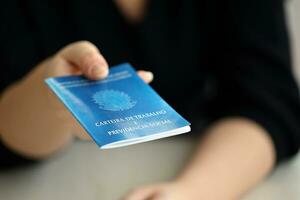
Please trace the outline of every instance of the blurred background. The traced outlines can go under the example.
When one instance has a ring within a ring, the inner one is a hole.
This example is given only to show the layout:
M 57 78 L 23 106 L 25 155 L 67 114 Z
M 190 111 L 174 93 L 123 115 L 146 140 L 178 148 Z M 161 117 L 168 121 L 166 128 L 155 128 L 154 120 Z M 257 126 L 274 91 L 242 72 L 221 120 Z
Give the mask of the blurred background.
M 4 173 L 0 172 L 0 200 L 16 200 L 20 199 L 25 200 L 68 200 L 66 199 L 79 200 L 85 199 L 92 200 L 116 200 L 133 187 L 159 181 L 167 180 L 173 177 L 184 165 L 189 158 L 188 156 L 193 150 L 191 143 L 195 143 L 192 138 L 185 136 L 180 136 L 170 139 L 165 139 L 143 144 L 107 151 L 100 151 L 93 143 L 83 142 L 77 142 L 62 153 L 41 164 L 19 170 Z M 280 166 L 273 174 L 255 190 L 245 197 L 245 200 L 300 200 L 300 154 L 297 158 Z M 288 2 L 287 7 L 292 42 L 291 42 L 294 53 L 294 61 L 295 73 L 300 84 L 300 1 L 293 0 Z M 154 161 L 148 158 L 156 158 Z
M 293 0 L 288 3 L 287 6 L 288 15 L 290 28 L 292 40 L 292 45 L 294 53 L 294 64 L 296 75 L 298 79 L 299 82 L 300 78 L 300 2 L 298 1 Z

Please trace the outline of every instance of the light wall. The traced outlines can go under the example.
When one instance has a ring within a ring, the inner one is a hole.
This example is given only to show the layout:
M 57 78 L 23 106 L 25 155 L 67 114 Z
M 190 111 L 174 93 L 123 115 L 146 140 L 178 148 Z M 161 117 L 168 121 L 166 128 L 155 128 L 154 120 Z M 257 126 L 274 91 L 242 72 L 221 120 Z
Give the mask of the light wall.
M 291 0 L 287 1 L 287 9 L 288 13 L 289 25 L 292 42 L 291 42 L 293 50 L 293 54 L 294 62 L 295 73 L 297 77 L 299 84 L 300 82 L 300 1 L 298 0 Z

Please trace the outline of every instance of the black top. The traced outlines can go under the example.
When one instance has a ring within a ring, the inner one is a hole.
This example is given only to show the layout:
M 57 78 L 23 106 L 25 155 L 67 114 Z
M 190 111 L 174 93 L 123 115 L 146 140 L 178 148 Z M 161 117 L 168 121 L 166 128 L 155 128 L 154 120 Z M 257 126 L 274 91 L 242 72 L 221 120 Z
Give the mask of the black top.
M 130 62 L 138 69 L 145 69 L 153 71 L 155 75 L 155 80 L 152 85 L 175 109 L 190 119 L 203 119 L 210 122 L 226 116 L 239 116 L 246 117 L 258 122 L 267 129 L 274 142 L 277 152 L 277 162 L 296 154 L 300 144 L 300 104 L 297 87 L 291 71 L 290 51 L 284 14 L 283 0 L 253 0 L 249 1 L 235 0 L 167 0 L 161 1 L 151 0 L 147 14 L 142 23 L 135 25 L 127 23 L 111 0 L 46 0 L 42 1 L 32 0 L 11 0 L 3 2 L 0 8 L 0 64 L 1 68 L 0 83 L 2 89 L 22 77 L 40 61 L 53 54 L 66 44 L 80 40 L 88 40 L 96 44 L 111 65 L 123 62 Z M 6 162 L 15 156 L 0 147 L 0 163 Z

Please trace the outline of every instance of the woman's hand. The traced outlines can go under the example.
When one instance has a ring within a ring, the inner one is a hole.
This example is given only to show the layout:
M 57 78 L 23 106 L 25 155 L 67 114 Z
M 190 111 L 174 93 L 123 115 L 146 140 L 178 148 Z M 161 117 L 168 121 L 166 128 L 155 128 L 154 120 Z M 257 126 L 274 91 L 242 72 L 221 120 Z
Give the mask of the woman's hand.
M 127 194 L 128 195 L 122 199 L 124 200 L 193 200 L 200 199 L 198 194 L 197 196 L 192 190 L 189 190 L 189 185 L 186 185 L 182 183 L 173 181 L 175 182 L 172 182 L 160 184 L 149 186 L 143 187 L 133 190 Z
M 65 47 L 56 54 L 56 55 L 42 63 L 40 67 L 44 69 L 44 75 L 42 75 L 42 81 L 48 77 L 52 77 L 70 75 L 80 75 L 82 74 L 86 77 L 92 80 L 96 80 L 104 78 L 108 75 L 109 68 L 107 62 L 100 52 L 96 46 L 91 43 L 87 41 L 80 41 L 71 44 Z M 49 100 L 52 104 L 56 104 L 56 112 L 62 112 L 59 116 L 66 116 L 66 122 L 73 126 L 72 133 L 77 137 L 84 140 L 91 138 L 75 120 L 56 97 L 55 98 L 51 91 Z M 138 73 L 143 80 L 148 83 L 152 81 L 153 77 L 152 72 L 140 71 Z M 46 92 L 49 93 L 49 89 L 45 88 Z
M 204 132 L 194 157 L 182 172 L 175 179 L 163 184 L 158 184 L 151 186 L 141 187 L 129 193 L 124 199 L 125 200 L 223 200 L 241 199 L 246 193 L 260 182 L 265 177 L 269 174 L 274 166 L 276 157 L 274 145 L 269 135 L 263 127 L 250 119 L 239 117 L 223 118 L 212 124 Z
M 96 80 L 106 77 L 109 71 L 108 64 L 95 45 L 86 41 L 79 41 L 66 46 L 56 54 L 43 62 L 21 80 L 8 88 L 2 95 L 0 101 L 0 130 L 2 141 L 12 149 L 28 157 L 39 158 L 50 155 L 63 147 L 74 135 L 82 139 L 90 138 L 65 108 L 44 83 L 44 79 L 48 77 L 82 74 L 89 79 Z M 150 82 L 153 78 L 152 72 L 140 71 L 138 73 L 145 82 Z

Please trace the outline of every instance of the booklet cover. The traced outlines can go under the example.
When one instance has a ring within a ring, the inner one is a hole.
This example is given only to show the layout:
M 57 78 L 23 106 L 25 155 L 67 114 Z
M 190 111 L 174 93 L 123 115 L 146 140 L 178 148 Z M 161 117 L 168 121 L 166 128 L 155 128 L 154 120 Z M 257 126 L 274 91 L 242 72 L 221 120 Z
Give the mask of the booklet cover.
M 47 84 L 63 103 L 98 145 L 102 149 L 114 148 L 157 139 L 180 134 L 185 133 L 190 131 L 190 123 L 181 116 L 169 105 L 147 84 L 138 76 L 136 72 L 130 64 L 126 63 L 110 68 L 109 75 L 104 79 L 96 81 L 89 80 L 81 76 L 70 76 L 50 78 L 45 80 Z

